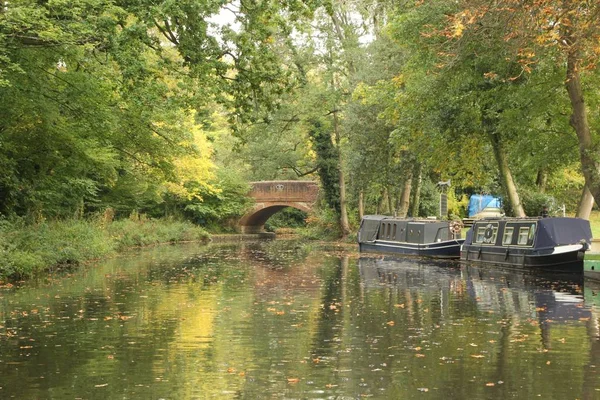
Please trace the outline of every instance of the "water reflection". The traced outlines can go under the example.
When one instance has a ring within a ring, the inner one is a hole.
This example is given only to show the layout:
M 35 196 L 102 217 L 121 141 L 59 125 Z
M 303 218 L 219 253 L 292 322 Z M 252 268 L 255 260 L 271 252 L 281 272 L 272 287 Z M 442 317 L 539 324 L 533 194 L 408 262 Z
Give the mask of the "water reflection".
M 57 276 L 21 287 L 0 289 L 0 398 L 163 398 L 167 399 L 292 398 L 463 398 L 599 398 L 598 294 L 600 289 L 574 276 L 546 276 L 428 261 L 357 257 L 356 253 L 291 240 L 221 245 L 163 247 L 96 265 L 69 276 Z

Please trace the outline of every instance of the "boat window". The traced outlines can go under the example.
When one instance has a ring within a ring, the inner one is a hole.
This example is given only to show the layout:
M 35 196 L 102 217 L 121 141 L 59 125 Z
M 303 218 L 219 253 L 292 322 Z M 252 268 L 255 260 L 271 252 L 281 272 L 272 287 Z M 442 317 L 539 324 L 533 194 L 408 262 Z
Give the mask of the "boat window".
M 530 230 L 528 238 L 528 244 L 532 245 L 534 237 L 536 225 L 531 223 Z
M 490 229 L 489 224 L 487 228 L 486 227 L 487 233 L 483 236 L 488 236 L 488 237 L 483 239 L 486 243 L 495 244 L 497 237 L 498 230 L 498 226 L 496 225 L 495 225 L 491 228 L 492 230 L 492 235 L 493 236 L 489 237 L 489 229 Z
M 475 243 L 495 244 L 498 232 L 498 223 L 489 223 L 485 225 L 478 225 L 476 231 Z
M 392 239 L 395 240 L 396 238 L 397 229 L 397 225 L 395 224 L 394 223 L 393 228 Z
M 478 226 L 477 229 L 477 233 L 475 242 L 478 243 L 483 243 L 484 239 L 485 230 L 486 230 L 485 226 Z
M 528 227 L 520 227 L 519 230 L 518 242 L 516 243 L 519 245 L 527 245 L 529 236 L 530 228 Z
M 386 236 L 389 240 L 390 234 L 391 224 L 388 223 L 387 226 L 387 234 Z
M 506 227 L 504 233 L 502 243 L 504 245 L 510 245 L 512 242 L 514 227 Z

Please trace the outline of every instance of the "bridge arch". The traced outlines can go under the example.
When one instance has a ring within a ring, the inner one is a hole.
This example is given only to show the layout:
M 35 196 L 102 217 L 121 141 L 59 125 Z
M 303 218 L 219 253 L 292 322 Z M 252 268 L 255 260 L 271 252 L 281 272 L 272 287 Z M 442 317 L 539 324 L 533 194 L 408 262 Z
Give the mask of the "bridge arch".
M 311 212 L 318 196 L 319 188 L 317 182 L 307 181 L 262 181 L 260 182 L 252 182 L 252 189 L 249 194 L 256 202 L 252 210 L 241 218 L 239 224 L 242 233 L 258 233 L 264 231 L 264 224 L 271 216 L 287 207 L 292 207 L 308 213 Z

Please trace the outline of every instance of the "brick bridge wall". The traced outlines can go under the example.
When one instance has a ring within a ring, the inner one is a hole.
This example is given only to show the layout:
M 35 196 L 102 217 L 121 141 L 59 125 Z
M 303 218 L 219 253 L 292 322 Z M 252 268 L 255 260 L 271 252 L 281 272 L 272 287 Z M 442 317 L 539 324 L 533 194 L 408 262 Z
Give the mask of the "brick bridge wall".
M 277 212 L 287 207 L 291 207 L 299 209 L 306 212 L 310 212 L 318 197 L 319 189 L 317 182 L 307 181 L 262 181 L 260 182 L 252 182 L 252 189 L 249 194 L 256 202 L 252 210 L 242 217 L 239 224 L 242 233 L 255 233 L 264 231 L 264 225 L 267 220 Z

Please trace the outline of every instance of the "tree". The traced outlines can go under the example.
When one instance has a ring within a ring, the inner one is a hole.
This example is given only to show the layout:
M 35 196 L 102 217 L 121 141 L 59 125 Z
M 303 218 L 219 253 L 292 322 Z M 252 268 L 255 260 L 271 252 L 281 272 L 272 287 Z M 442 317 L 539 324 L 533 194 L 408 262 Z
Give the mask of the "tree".
M 464 34 L 476 34 L 491 26 L 502 26 L 508 32 L 502 39 L 512 50 L 510 57 L 521 66 L 519 73 L 512 78 L 534 73 L 534 66 L 541 61 L 547 60 L 552 62 L 559 68 L 564 68 L 564 84 L 571 106 L 570 123 L 577 135 L 581 163 L 587 186 L 596 199 L 600 193 L 600 156 L 589 119 L 589 111 L 585 101 L 586 91 L 584 78 L 590 71 L 595 69 L 600 49 L 597 45 L 600 35 L 600 5 L 594 1 L 550 0 L 519 2 L 511 0 L 500 2 L 483 1 L 464 3 L 460 12 L 453 15 L 454 26 Z

